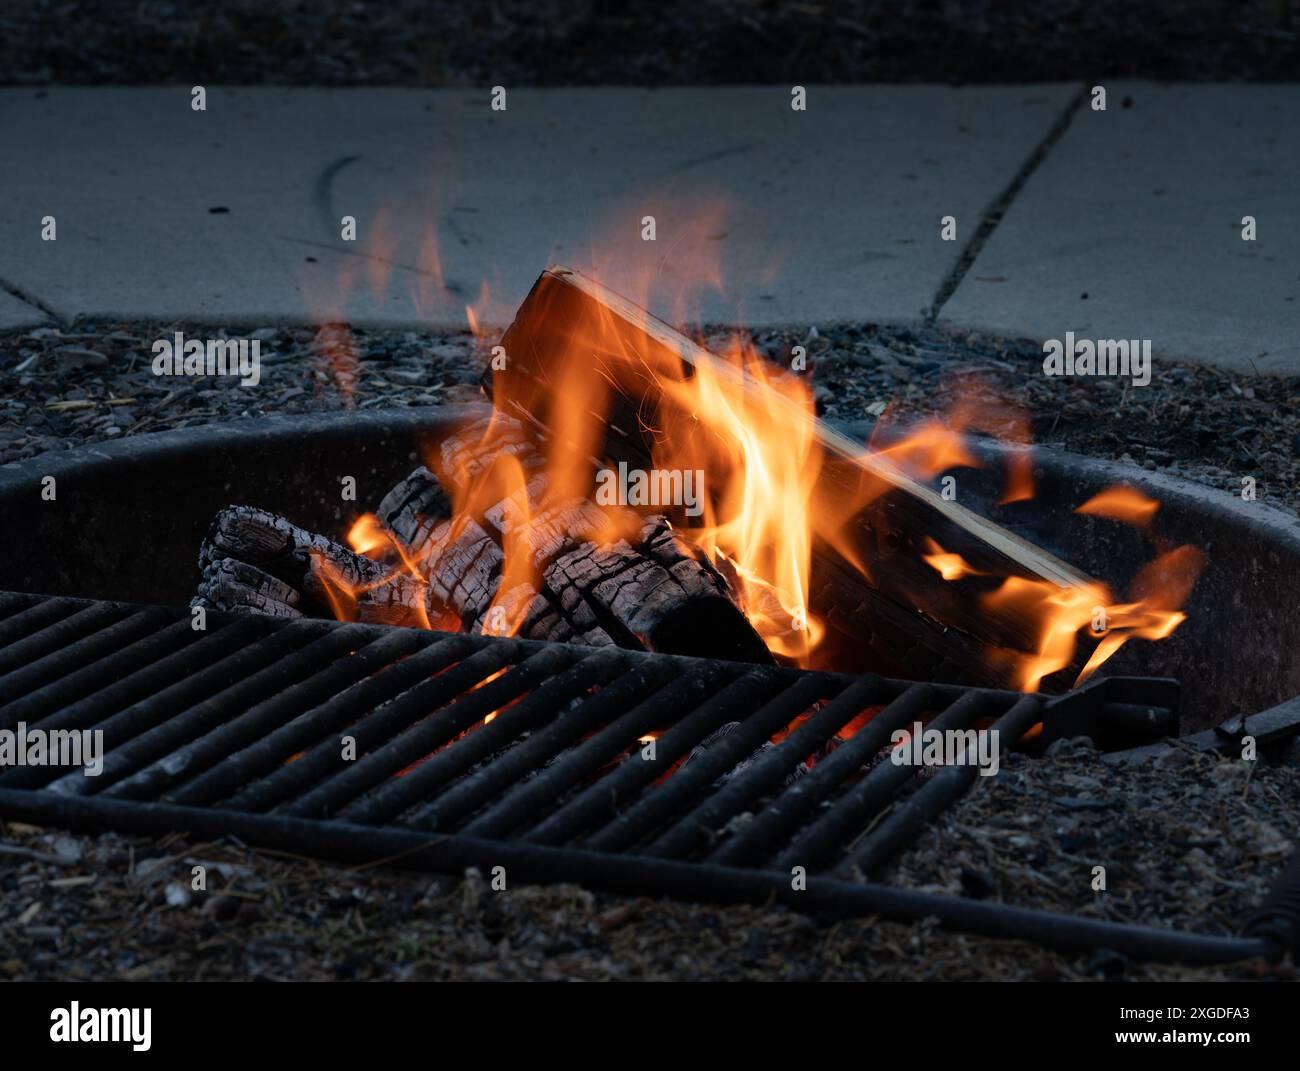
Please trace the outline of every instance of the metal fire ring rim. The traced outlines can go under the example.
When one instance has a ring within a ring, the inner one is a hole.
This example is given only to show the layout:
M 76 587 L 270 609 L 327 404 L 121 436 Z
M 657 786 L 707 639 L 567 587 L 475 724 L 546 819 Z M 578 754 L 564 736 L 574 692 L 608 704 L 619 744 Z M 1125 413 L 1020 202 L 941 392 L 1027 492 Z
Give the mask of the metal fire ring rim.
M 343 433 L 360 425 L 409 434 L 447 424 L 449 418 L 468 419 L 490 415 L 491 407 L 477 402 L 447 405 L 270 415 L 166 430 L 39 454 L 33 457 L 0 465 L 0 495 L 64 471 L 124 462 L 179 451 L 193 444 L 208 450 L 248 445 L 250 435 L 270 442 L 329 431 Z M 1230 494 L 1184 478 L 1039 445 L 1029 448 L 1035 469 L 1056 476 L 1080 474 L 1108 483 L 1126 483 L 1179 499 L 1220 518 L 1260 529 L 1262 535 L 1280 542 L 1300 559 L 1300 517 L 1257 501 L 1244 510 Z M 1022 449 L 972 435 L 977 450 L 991 457 L 1006 457 Z M 842 432 L 864 442 L 875 426 L 873 421 L 834 422 Z
M 360 429 L 390 433 L 393 437 L 416 441 L 423 432 L 432 435 L 456 422 L 486 416 L 492 411 L 487 403 L 467 402 L 444 405 L 292 414 L 276 414 L 156 432 L 44 454 L 0 466 L 0 501 L 38 489 L 43 476 L 81 475 L 134 462 L 144 463 L 199 448 L 209 451 L 248 448 L 251 440 L 265 447 L 306 436 L 349 435 Z M 1278 551 L 1300 560 L 1300 518 L 1258 501 L 1245 505 L 1236 495 L 1179 477 L 1165 475 L 1118 462 L 1037 446 L 1031 453 L 1036 478 L 1079 479 L 1102 485 L 1124 483 L 1198 513 L 1215 522 L 1250 529 Z M 1300 725 L 1300 693 L 1290 695 L 1283 691 L 1273 703 L 1265 702 L 1244 717 L 1262 719 L 1275 730 L 1279 722 Z M 1181 739 L 1202 747 L 1224 746 L 1225 734 L 1236 738 L 1243 734 L 1238 713 L 1231 720 Z M 972 437 L 976 453 L 993 461 L 1010 456 L 1020 449 L 986 438 Z M 870 420 L 837 423 L 839 430 L 863 442 L 876 426 Z

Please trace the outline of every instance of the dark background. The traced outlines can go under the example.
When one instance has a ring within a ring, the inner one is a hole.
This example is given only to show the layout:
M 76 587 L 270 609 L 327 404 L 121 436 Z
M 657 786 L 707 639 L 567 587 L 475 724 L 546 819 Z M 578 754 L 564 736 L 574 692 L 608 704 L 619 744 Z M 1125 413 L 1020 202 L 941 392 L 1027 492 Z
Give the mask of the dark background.
M 1129 77 L 1177 80 L 1293 80 L 1300 76 L 1300 3 L 1295 0 L 1182 0 L 1146 4 L 1123 0 L 930 0 L 921 3 L 902 0 L 675 0 L 631 5 L 605 0 L 465 0 L 459 4 L 418 0 L 171 0 L 0 0 L 0 85 L 56 84 L 535 85 L 891 82 L 994 83 Z

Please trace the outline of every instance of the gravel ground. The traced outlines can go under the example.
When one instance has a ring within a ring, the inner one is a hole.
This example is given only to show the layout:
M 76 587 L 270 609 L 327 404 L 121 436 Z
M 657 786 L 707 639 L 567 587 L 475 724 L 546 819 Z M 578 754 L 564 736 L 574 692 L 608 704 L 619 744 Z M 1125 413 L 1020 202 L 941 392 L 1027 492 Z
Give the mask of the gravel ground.
M 0 4 L 0 82 L 12 84 L 542 85 L 887 82 L 1020 82 L 1127 76 L 1182 80 L 1291 80 L 1300 68 L 1300 14 L 1293 0 L 1175 0 L 1139 6 L 1123 0 L 1045 0 L 1031 5 L 982 0 L 918 3 L 913 0 L 764 0 L 667 0 L 654 4 L 624 5 L 602 0 L 477 0 L 453 3 L 418 0 L 235 0 L 217 5 L 189 0 L 26 0 Z
M 0 336 L 0 463 L 79 443 L 273 413 L 303 413 L 353 406 L 363 409 L 387 406 L 431 405 L 477 398 L 481 367 L 472 337 L 405 334 L 352 335 L 337 329 L 282 331 L 264 327 L 247 332 L 262 341 L 261 380 L 257 387 L 240 387 L 235 377 L 157 377 L 152 373 L 150 343 L 184 329 L 187 337 L 213 337 L 212 329 L 156 325 L 81 324 L 67 331 L 48 327 Z
M 1195 969 L 1130 964 L 1113 952 L 1070 958 L 1017 942 L 997 942 L 875 920 L 820 923 L 783 909 L 721 908 L 591 894 L 569 886 L 489 891 L 479 877 L 442 881 L 386 869 L 340 867 L 174 838 L 76 837 L 10 823 L 0 833 L 0 978 L 281 978 L 866 979 L 1292 978 L 1293 966 Z M 1011 756 L 998 777 L 984 779 L 883 876 L 886 881 L 943 892 L 1216 933 L 1234 933 L 1300 836 L 1300 748 L 1278 766 L 1255 766 L 1177 750 L 1137 767 L 1115 766 L 1079 741 L 1040 761 Z M 809 348 L 820 411 L 835 419 L 944 411 L 953 400 L 981 389 L 1031 409 L 1035 440 L 1232 487 L 1245 471 L 1257 476 L 1262 499 L 1291 510 L 1300 507 L 1300 379 L 1251 376 L 1158 361 L 1150 387 L 1125 389 L 1104 381 L 1047 379 L 1032 344 L 870 326 L 759 334 L 755 345 L 777 359 L 798 341 Z M 346 363 L 310 329 L 256 329 L 265 341 L 262 383 L 242 389 L 230 381 L 157 380 L 149 370 L 149 342 L 186 325 L 88 324 L 0 334 L 0 462 L 116 437 L 267 413 L 442 402 L 476 398 L 480 360 L 468 335 L 356 332 Z M 211 863 L 210 892 L 190 894 L 187 878 L 194 861 Z M 1090 884 L 1094 865 L 1106 866 L 1108 889 L 1096 894 Z

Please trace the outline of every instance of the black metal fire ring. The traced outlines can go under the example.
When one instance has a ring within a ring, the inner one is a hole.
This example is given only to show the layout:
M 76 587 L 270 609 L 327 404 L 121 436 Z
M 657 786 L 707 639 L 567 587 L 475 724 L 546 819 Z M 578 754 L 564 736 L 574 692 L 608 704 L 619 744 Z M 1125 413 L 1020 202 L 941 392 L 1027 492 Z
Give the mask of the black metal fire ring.
M 0 595 L 0 727 L 22 720 L 48 728 L 90 726 L 116 734 L 108 780 L 92 786 L 67 775 L 50 779 L 23 768 L 0 772 L 0 814 L 76 828 L 239 836 L 248 842 L 355 861 L 383 860 L 440 871 L 505 864 L 527 880 L 578 880 L 594 888 L 715 900 L 778 901 L 804 911 L 934 918 L 969 932 L 1030 939 L 1071 951 L 1105 945 L 1137 957 L 1222 962 L 1295 948 L 1300 887 L 1295 863 L 1281 875 L 1242 939 L 1178 933 L 918 893 L 865 882 L 970 785 L 965 768 L 946 769 L 914 791 L 886 768 L 852 783 L 873 735 L 864 732 L 792 786 L 782 784 L 791 767 L 821 744 L 865 689 L 885 688 L 896 720 L 927 705 L 965 724 L 991 702 L 1002 729 L 1017 736 L 1050 706 L 1052 734 L 1065 735 L 1137 732 L 1132 712 L 1184 709 L 1211 690 L 1236 716 L 1183 739 L 1228 751 L 1247 731 L 1265 744 L 1295 734 L 1300 717 L 1300 622 L 1290 611 L 1300 596 L 1300 521 L 1184 481 L 1048 451 L 1036 452 L 1040 514 L 997 513 L 999 447 L 984 446 L 991 469 L 962 479 L 996 520 L 1040 540 L 1101 486 L 1124 481 L 1160 499 L 1169 537 L 1205 547 L 1212 566 L 1199 590 L 1240 646 L 1256 650 L 1262 672 L 1241 675 L 1228 660 L 1185 659 L 1181 705 L 1161 683 L 1114 677 L 1061 699 L 635 654 L 338 624 L 213 616 L 211 632 L 195 635 L 180 610 L 25 595 Z M 0 587 L 108 597 L 159 590 L 158 600 L 180 604 L 192 590 L 195 548 L 215 510 L 234 500 L 258 502 L 327 532 L 346 525 L 331 476 L 356 476 L 361 500 L 379 496 L 470 410 L 464 408 L 281 417 L 146 436 L 0 466 L 0 507 L 8 553 L 0 562 Z M 655 687 L 681 716 L 663 730 L 669 753 L 685 754 L 731 714 L 743 727 L 656 787 L 633 763 L 604 772 L 590 750 L 622 743 L 656 712 L 619 690 Z M 1124 532 L 1083 520 L 1066 555 L 1091 571 L 1130 551 Z M 826 707 L 743 776 L 719 782 L 801 704 L 829 698 Z M 566 752 L 551 702 L 561 693 L 574 702 L 613 666 L 619 678 L 577 705 L 591 739 Z M 351 718 L 360 726 L 363 760 L 341 771 L 321 747 L 321 733 L 339 733 Z M 522 683 L 535 692 L 451 746 L 438 734 L 467 729 Z M 489 746 L 529 717 L 540 719 L 530 737 L 504 752 Z M 59 509 L 42 509 L 45 476 L 56 478 Z M 791 889 L 790 870 L 807 855 L 807 889 Z M 149 556 L 139 554 L 140 529 L 121 518 L 148 518 Z M 1161 651 L 1203 642 L 1187 625 Z M 753 818 L 715 842 L 719 830 L 741 813 Z M 850 702 L 814 694 L 828 686 L 857 697 Z M 437 730 L 417 726 L 432 708 L 440 711 Z M 882 814 L 868 836 L 844 845 Z M 396 779 L 394 763 L 415 764 Z
M 159 433 L 61 452 L 0 466 L 0 531 L 7 553 L 0 557 L 0 589 L 179 604 L 189 598 L 198 579 L 195 551 L 216 511 L 236 500 L 264 506 L 316 531 L 341 532 L 348 521 L 338 494 L 338 476 L 351 474 L 358 482 L 356 513 L 376 503 L 449 429 L 487 408 L 462 406 L 281 416 Z M 1287 706 L 1300 692 L 1300 519 L 1255 501 L 1243 501 L 1233 488 L 1215 489 L 1127 466 L 1040 448 L 1033 455 L 1038 494 L 1033 505 L 999 506 L 1006 449 L 989 444 L 978 447 L 990 465 L 986 470 L 961 470 L 961 496 L 978 510 L 1104 580 L 1149 558 L 1151 550 L 1133 530 L 1101 518 L 1077 516 L 1072 510 L 1103 487 L 1125 482 L 1162 502 L 1157 527 L 1170 543 L 1190 543 L 1205 551 L 1210 563 L 1193 590 L 1188 619 L 1173 636 L 1157 644 L 1129 643 L 1107 666 L 1118 675 L 1172 677 L 1184 683 L 1183 731 L 1208 732 L 1232 716 L 1271 712 L 1269 722 L 1300 720 L 1300 710 Z M 1251 672 L 1243 672 L 1237 659 L 1221 655 L 1225 648 L 1251 652 Z M 46 476 L 55 477 L 58 508 L 41 498 Z M 846 432 L 865 441 L 870 425 L 844 427 Z M 138 553 L 141 535 L 149 539 L 150 555 Z

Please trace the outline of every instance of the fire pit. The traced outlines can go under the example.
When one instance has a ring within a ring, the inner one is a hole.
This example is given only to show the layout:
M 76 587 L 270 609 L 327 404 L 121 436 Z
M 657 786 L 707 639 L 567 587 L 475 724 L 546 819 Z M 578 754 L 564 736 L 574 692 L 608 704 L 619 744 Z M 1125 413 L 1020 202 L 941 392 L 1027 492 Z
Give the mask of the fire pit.
M 215 513 L 235 499 L 278 512 L 315 531 L 343 532 L 359 510 L 339 497 L 340 480 L 355 477 L 359 497 L 379 498 L 458 426 L 488 410 L 409 409 L 400 411 L 275 418 L 167 433 L 38 458 L 0 468 L 0 502 L 7 517 L 23 519 L 6 527 L 7 553 L 0 565 L 0 589 L 180 605 L 188 601 L 198 580 L 197 549 Z M 1300 598 L 1300 523 L 1278 511 L 1183 481 L 1116 464 L 1040 450 L 1032 454 L 1038 493 L 1033 503 L 997 506 L 1009 449 L 989 442 L 979 447 L 989 466 L 963 475 L 963 490 L 1009 529 L 1060 551 L 1093 575 L 1121 587 L 1139 560 L 1141 537 L 1126 527 L 1072 512 L 1078 503 L 1115 484 L 1131 485 L 1161 502 L 1161 528 L 1169 539 L 1204 547 L 1212 562 L 1192 594 L 1183 628 L 1160 643 L 1129 644 L 1114 657 L 1105 672 L 1174 678 L 1182 682 L 1183 730 L 1204 729 L 1236 714 L 1259 712 L 1300 695 L 1300 619 L 1285 610 Z M 45 477 L 57 481 L 57 510 L 40 498 Z M 1244 673 L 1232 651 L 1250 650 L 1253 670 Z M 864 440 L 868 426 L 843 429 Z
M 729 366 L 596 285 L 558 268 L 545 273 L 494 357 L 515 362 L 489 384 L 494 408 L 420 409 L 264 420 L 168 433 L 24 462 L 0 469 L 0 506 L 21 519 L 0 569 L 0 730 L 95 728 L 112 745 L 94 779 L 30 766 L 0 772 L 0 813 L 77 827 L 234 834 L 257 843 L 357 860 L 394 855 L 433 869 L 501 866 L 532 880 L 577 879 L 597 886 L 920 918 L 1077 949 L 1107 944 L 1142 955 L 1209 960 L 1273 954 L 1294 932 L 1292 866 L 1246 939 L 1204 938 L 889 890 L 870 879 L 977 777 L 976 748 L 989 738 L 1036 753 L 1071 735 L 1119 752 L 1186 730 L 1225 747 L 1250 734 L 1265 748 L 1294 734 L 1300 679 L 1300 621 L 1278 611 L 1300 595 L 1300 534 L 1294 521 L 1264 507 L 1118 466 L 956 433 L 943 427 L 830 427 L 813 421 L 806 389 L 742 358 Z M 629 495 L 629 471 L 666 457 L 679 475 L 698 459 L 724 475 L 721 494 Z M 1250 675 L 1224 656 L 1225 640 L 1257 652 Z M 965 429 L 1005 426 L 1005 413 L 973 412 Z M 940 760 L 919 758 L 926 735 L 940 736 Z M 565 359 L 594 351 L 595 372 Z

